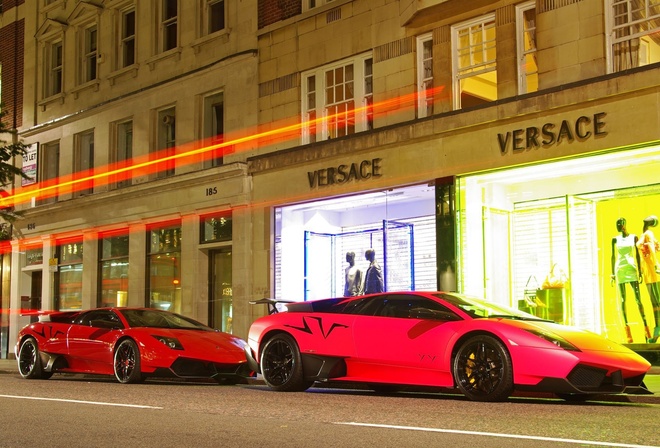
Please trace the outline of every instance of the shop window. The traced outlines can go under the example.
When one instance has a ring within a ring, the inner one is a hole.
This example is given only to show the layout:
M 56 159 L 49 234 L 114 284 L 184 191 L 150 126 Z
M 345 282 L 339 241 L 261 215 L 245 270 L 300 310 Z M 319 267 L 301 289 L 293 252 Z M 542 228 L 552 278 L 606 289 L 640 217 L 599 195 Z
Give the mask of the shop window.
M 163 161 L 155 164 L 155 177 L 159 179 L 175 175 L 175 164 L 173 157 L 175 153 L 176 137 L 176 121 L 175 108 L 170 108 L 158 111 L 157 116 L 157 146 L 152 153 L 152 156 Z
M 354 252 L 355 266 L 361 271 L 363 283 L 369 264 L 365 254 L 368 249 L 375 250 L 375 258 L 382 270 L 385 290 L 422 290 L 433 291 L 437 289 L 437 273 L 435 207 L 435 189 L 427 185 L 400 188 L 385 192 L 368 193 L 344 198 L 330 198 L 310 203 L 279 207 L 275 211 L 275 239 L 274 254 L 275 276 L 275 297 L 293 300 L 308 300 L 344 296 L 347 264 L 347 253 Z
M 615 72 L 660 62 L 660 10 L 660 5 L 654 0 L 609 0 L 611 18 L 608 22 L 608 34 L 611 38 L 611 70 Z
M 94 130 L 81 133 L 74 136 L 75 151 L 74 152 L 74 178 L 75 182 L 74 193 L 75 196 L 85 196 L 93 193 L 93 181 L 91 177 L 93 173 L 94 161 Z
M 120 23 L 119 27 L 120 31 L 119 48 L 119 64 L 118 68 L 123 68 L 128 67 L 136 63 L 136 17 L 135 6 L 132 5 L 121 11 L 119 17 Z
M 126 306 L 128 302 L 129 246 L 129 234 L 113 234 L 111 235 L 102 235 L 99 241 L 99 274 L 100 282 L 99 301 L 98 305 L 102 307 L 109 306 Z
M 61 311 L 74 310 L 78 310 L 82 308 L 83 255 L 83 244 L 81 240 L 59 241 L 56 246 L 57 270 L 55 276 L 56 308 Z
M 464 293 L 481 296 L 500 304 L 517 307 L 528 295 L 540 300 L 531 311 L 542 317 L 591 330 L 620 342 L 627 342 L 621 306 L 625 307 L 630 329 L 635 342 L 645 342 L 643 319 L 631 290 L 624 301 L 619 295 L 619 288 L 611 283 L 613 253 L 612 240 L 618 233 L 616 223 L 619 218 L 626 218 L 628 232 L 641 236 L 645 217 L 659 214 L 657 206 L 660 190 L 656 174 L 660 166 L 659 148 L 654 147 L 619 150 L 585 157 L 501 170 L 458 178 L 459 192 L 458 222 L 459 226 L 459 290 Z M 652 310 L 649 294 L 642 288 L 641 306 L 650 327 Z M 545 278 L 552 272 L 563 281 L 554 288 L 544 287 Z
M 127 120 L 112 124 L 114 137 L 113 148 L 110 155 L 113 170 L 118 172 L 113 178 L 112 184 L 114 188 L 123 188 L 132 185 L 131 171 L 123 171 L 124 168 L 130 167 L 132 160 L 133 138 L 133 120 Z
M 178 45 L 178 0 L 160 0 L 160 12 L 159 35 L 159 48 L 161 52 L 164 52 L 176 48 Z
M 538 70 L 536 44 L 536 15 L 535 2 L 531 1 L 516 6 L 517 53 L 518 63 L 518 88 L 519 94 L 534 92 L 538 90 Z
M 200 244 L 215 242 L 231 241 L 232 237 L 232 218 L 230 213 L 221 213 L 202 217 L 200 221 L 201 225 L 200 238 Z
M 303 81 L 303 142 L 308 143 L 342 137 L 373 128 L 372 102 L 373 86 L 372 59 L 370 54 L 334 64 L 303 73 L 302 77 Z
M 39 176 L 41 196 L 37 198 L 37 202 L 41 205 L 53 203 L 57 201 L 57 188 L 54 187 L 58 180 L 59 172 L 60 146 L 58 142 L 51 142 L 39 146 L 40 153 L 39 158 L 40 162 L 39 167 Z
M 203 118 L 203 134 L 205 145 L 214 146 L 209 152 L 205 153 L 205 165 L 207 168 L 221 166 L 223 162 L 223 155 L 226 150 L 226 146 L 215 147 L 222 144 L 224 140 L 224 96 L 222 91 L 214 94 L 204 97 L 203 102 L 204 117 Z
M 147 271 L 149 275 L 147 279 L 147 306 L 177 312 L 181 312 L 181 228 L 179 224 L 170 226 L 154 227 L 148 231 Z
M 35 266 L 43 264 L 43 249 L 40 247 L 36 248 L 27 248 L 25 251 L 25 259 L 24 266 L 26 267 L 31 266 Z
M 433 115 L 433 42 L 432 33 L 427 33 L 417 38 L 417 88 L 418 94 L 417 109 L 418 119 Z
M 480 105 L 497 100 L 496 44 L 496 34 L 495 15 L 491 14 L 452 27 L 452 47 L 453 61 L 452 65 L 454 84 L 453 82 L 454 110 Z

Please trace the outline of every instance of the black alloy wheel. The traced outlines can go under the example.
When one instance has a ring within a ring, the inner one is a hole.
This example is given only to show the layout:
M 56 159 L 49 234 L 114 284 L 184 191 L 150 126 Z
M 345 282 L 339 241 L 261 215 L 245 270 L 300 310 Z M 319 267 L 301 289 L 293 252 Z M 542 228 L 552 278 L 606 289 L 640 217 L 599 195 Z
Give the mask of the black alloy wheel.
M 52 372 L 44 372 L 43 370 L 37 342 L 34 338 L 30 337 L 23 342 L 19 350 L 18 361 L 19 372 L 22 377 L 28 379 L 47 379 L 52 376 Z
M 453 375 L 457 386 L 466 397 L 474 401 L 501 401 L 507 399 L 513 391 L 513 373 L 511 357 L 504 344 L 494 337 L 484 334 L 471 337 L 462 343 L 457 352 L 453 362 Z
M 135 342 L 130 339 L 122 340 L 115 351 L 114 358 L 114 370 L 116 379 L 121 383 L 127 384 L 141 382 L 143 379 L 140 369 L 140 355 L 139 350 Z
M 294 339 L 288 334 L 278 334 L 269 340 L 264 346 L 261 357 L 261 368 L 263 377 L 268 386 L 274 390 L 286 392 L 303 391 L 309 388 L 314 382 L 305 380 L 302 365 L 302 360 L 298 346 Z

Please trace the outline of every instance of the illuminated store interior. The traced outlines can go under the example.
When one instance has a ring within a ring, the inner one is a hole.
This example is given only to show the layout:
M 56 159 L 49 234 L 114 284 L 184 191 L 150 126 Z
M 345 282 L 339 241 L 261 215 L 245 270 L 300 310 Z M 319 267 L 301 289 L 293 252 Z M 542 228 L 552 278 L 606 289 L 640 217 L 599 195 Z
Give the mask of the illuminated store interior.
M 565 276 L 555 320 L 589 329 L 618 341 L 624 341 L 624 326 L 618 287 L 611 281 L 612 267 L 612 240 L 618 233 L 615 221 L 622 217 L 626 219 L 628 233 L 642 235 L 644 218 L 650 215 L 660 216 L 660 185 L 657 180 L 660 167 L 660 147 L 653 146 L 613 151 L 596 155 L 460 177 L 457 181 L 459 245 L 458 285 L 461 292 L 485 297 L 496 302 L 516 306 L 529 290 L 540 288 L 553 267 L 556 277 Z M 629 289 L 625 302 L 628 320 L 635 342 L 645 342 L 642 320 L 633 293 Z M 640 284 L 641 298 L 648 326 L 660 325 L 654 322 L 650 299 L 645 285 Z

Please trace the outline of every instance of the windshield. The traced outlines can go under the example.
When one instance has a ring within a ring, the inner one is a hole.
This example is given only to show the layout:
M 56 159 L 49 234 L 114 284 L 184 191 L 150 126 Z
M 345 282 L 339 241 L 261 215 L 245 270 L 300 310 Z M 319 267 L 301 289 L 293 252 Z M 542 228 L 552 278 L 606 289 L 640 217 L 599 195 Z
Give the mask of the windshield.
M 481 299 L 473 297 L 456 294 L 439 293 L 434 295 L 442 299 L 459 308 L 473 318 L 502 317 L 517 319 L 536 320 L 544 320 L 535 316 L 516 309 Z
M 180 315 L 163 311 L 152 309 L 126 309 L 120 311 L 124 316 L 131 327 L 148 327 L 159 328 L 182 329 L 193 329 L 198 330 L 213 331 L 211 328 L 196 321 Z

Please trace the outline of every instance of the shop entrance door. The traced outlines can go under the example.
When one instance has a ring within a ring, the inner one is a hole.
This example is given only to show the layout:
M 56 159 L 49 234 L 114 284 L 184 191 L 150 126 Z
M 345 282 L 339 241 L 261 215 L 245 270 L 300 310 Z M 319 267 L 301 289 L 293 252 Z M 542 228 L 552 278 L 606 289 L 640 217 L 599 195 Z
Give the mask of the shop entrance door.
M 483 236 L 483 250 L 484 294 L 485 298 L 492 301 L 509 307 L 512 302 L 510 285 L 511 281 L 510 264 L 510 211 L 483 206 L 482 210 Z
M 574 325 L 594 331 L 600 331 L 601 313 L 602 306 L 599 291 L 599 275 L 596 205 L 595 201 L 581 197 L 568 195 L 566 199 L 567 209 L 567 234 L 569 251 L 568 264 L 568 283 L 565 289 L 563 323 Z M 573 297 L 579 297 L 579 307 L 573 307 Z
M 232 333 L 232 327 L 232 252 L 231 248 L 224 248 L 219 250 L 214 250 L 209 253 L 210 282 L 209 303 L 210 326 L 225 332 Z

